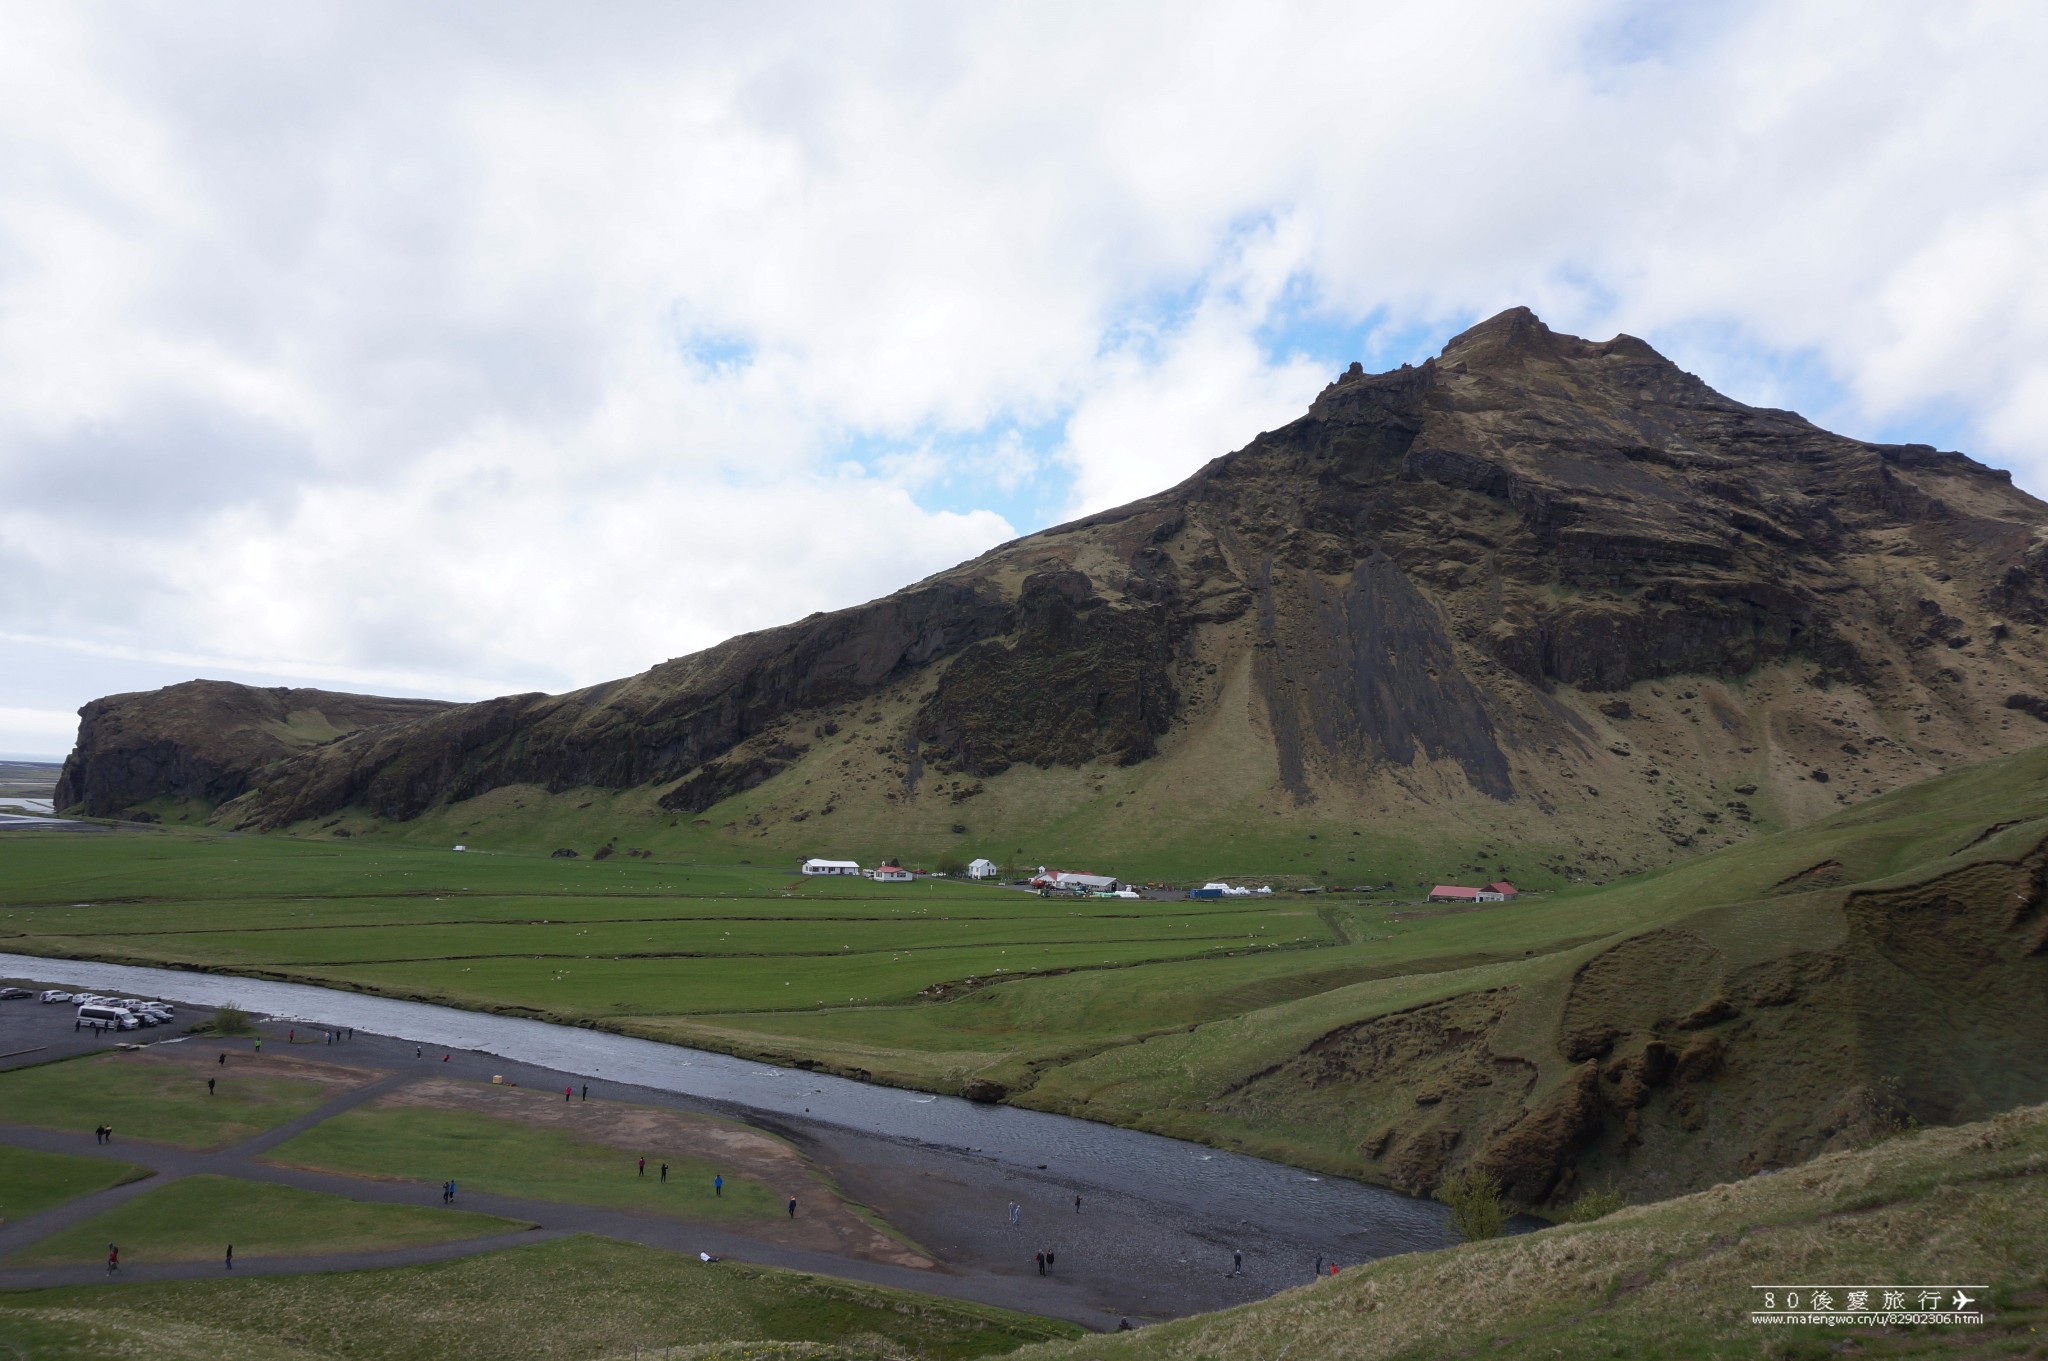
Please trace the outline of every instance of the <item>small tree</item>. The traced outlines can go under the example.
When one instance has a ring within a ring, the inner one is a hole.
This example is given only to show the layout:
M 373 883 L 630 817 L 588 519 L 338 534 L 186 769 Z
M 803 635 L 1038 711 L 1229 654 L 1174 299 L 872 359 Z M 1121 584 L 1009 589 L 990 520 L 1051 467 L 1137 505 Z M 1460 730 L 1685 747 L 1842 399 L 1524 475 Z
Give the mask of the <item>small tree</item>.
M 1507 1210 L 1501 1199 L 1499 1183 L 1494 1177 L 1475 1168 L 1468 1168 L 1445 1179 L 1437 1189 L 1436 1198 L 1450 1208 L 1452 1223 L 1464 1241 L 1471 1242 L 1494 1238 L 1502 1234 L 1507 1218 Z
M 949 851 L 940 854 L 936 859 L 934 867 L 938 873 L 948 875 L 958 875 L 964 873 L 967 867 L 965 861 L 957 854 Z

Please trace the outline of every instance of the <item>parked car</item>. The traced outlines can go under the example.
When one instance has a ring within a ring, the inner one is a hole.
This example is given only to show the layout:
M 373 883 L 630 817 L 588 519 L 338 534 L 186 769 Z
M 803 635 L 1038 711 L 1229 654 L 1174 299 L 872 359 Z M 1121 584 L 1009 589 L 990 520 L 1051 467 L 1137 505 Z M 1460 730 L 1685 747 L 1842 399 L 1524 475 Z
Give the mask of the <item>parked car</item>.
M 46 990 L 40 994 L 39 1000 L 44 1003 L 64 1003 L 73 1001 L 73 997 L 71 993 L 59 990 Z
M 28 990 L 12 986 L 0 987 L 0 1000 L 26 999 L 34 995 Z

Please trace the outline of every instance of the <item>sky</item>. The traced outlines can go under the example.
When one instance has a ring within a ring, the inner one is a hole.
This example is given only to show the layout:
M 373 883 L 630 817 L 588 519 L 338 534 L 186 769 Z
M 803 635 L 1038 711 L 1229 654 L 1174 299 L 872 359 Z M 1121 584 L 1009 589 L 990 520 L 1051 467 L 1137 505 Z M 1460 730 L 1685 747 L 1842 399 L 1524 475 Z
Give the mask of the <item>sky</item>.
M 1345 366 L 1416 363 L 1472 322 L 1519 303 L 1576 335 L 1637 334 L 1738 400 L 1793 408 L 1848 435 L 1961 448 L 2048 493 L 2048 6 L 2027 3 L 1341 4 L 603 4 L 16 0 L 0 50 L 0 756 L 61 757 L 85 700 L 197 677 L 463 699 L 594 684 L 754 629 L 881 595 L 1022 533 L 1155 491 L 1294 416 Z

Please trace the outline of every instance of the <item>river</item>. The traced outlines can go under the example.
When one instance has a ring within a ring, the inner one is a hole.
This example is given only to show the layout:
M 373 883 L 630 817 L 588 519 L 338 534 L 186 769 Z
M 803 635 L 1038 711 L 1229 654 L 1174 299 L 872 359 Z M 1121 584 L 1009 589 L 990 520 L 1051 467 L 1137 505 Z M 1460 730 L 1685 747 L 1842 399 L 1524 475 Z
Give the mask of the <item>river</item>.
M 947 1175 L 989 1182 L 1057 1182 L 1062 1201 L 1069 1192 L 1118 1200 L 1175 1227 L 1175 1238 L 1146 1252 L 1176 1255 L 1140 1271 L 1188 1266 L 1189 1241 L 1213 1245 L 1250 1241 L 1301 1259 L 1302 1280 L 1313 1252 L 1350 1262 L 1444 1245 L 1444 1207 L 1341 1177 L 1318 1175 L 1262 1159 L 1055 1114 L 892 1088 L 583 1028 L 305 985 L 146 967 L 0 954 L 0 974 L 121 996 L 147 996 L 204 1006 L 233 1004 L 257 1014 L 397 1038 L 432 1048 L 473 1051 L 540 1068 L 694 1099 L 846 1151 L 848 1134 L 892 1146 L 850 1155 L 856 1163 L 930 1163 L 921 1176 Z M 905 1225 L 906 1229 L 930 1241 L 932 1225 Z M 1236 1301 L 1233 1292 L 1201 1308 Z M 869 1202 L 891 1214 L 881 1196 Z

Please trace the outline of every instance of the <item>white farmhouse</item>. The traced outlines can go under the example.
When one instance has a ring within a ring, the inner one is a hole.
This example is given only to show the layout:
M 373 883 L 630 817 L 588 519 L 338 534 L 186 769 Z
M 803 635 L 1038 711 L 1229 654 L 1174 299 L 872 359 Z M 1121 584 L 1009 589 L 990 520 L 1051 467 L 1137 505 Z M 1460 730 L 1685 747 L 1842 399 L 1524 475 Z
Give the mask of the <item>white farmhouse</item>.
M 801 867 L 801 873 L 805 875 L 859 875 L 862 869 L 857 862 L 812 858 L 804 861 Z
M 911 872 L 896 865 L 883 865 L 872 872 L 872 876 L 875 880 L 885 882 L 909 882 L 915 877 Z
M 995 878 L 999 875 L 998 867 L 991 861 L 985 858 L 977 858 L 970 863 L 967 870 L 968 878 L 982 880 Z

